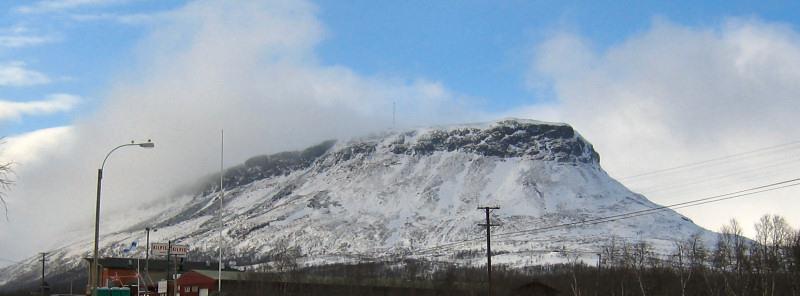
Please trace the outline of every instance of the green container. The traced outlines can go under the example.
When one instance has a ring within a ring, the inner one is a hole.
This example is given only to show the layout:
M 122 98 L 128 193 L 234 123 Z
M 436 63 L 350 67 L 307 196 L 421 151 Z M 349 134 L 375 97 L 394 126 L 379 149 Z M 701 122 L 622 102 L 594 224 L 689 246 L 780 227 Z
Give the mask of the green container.
M 130 289 L 128 288 L 113 288 L 112 287 L 110 296 L 131 296 Z
M 97 288 L 94 295 L 97 296 L 112 296 L 112 290 L 109 288 Z

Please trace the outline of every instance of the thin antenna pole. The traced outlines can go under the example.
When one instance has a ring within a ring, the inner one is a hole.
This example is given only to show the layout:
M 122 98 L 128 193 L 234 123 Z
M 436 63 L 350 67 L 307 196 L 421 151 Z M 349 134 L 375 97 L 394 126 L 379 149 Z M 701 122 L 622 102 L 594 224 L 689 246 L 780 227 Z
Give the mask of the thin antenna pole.
M 224 171 L 223 167 L 224 151 L 224 130 L 221 130 L 221 139 L 220 162 L 220 188 L 219 211 L 218 213 L 219 217 L 219 250 L 218 273 L 218 292 L 222 293 L 221 283 L 222 275 L 221 277 L 223 263 L 222 259 L 223 253 L 223 243 L 222 245 L 223 238 L 222 234 L 223 224 L 222 216 L 224 193 L 223 181 Z

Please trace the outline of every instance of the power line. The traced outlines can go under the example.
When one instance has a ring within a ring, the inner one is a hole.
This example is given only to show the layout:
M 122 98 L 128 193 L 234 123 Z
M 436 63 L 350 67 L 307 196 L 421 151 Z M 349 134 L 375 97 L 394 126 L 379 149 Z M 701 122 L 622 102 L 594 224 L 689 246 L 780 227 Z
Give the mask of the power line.
M 596 224 L 610 222 L 658 212 L 669 209 L 676 209 L 716 202 L 780 189 L 800 185 L 799 183 L 773 188 L 768 188 L 789 183 L 800 181 L 800 178 L 793 179 L 755 187 L 724 194 L 717 195 L 663 206 L 626 213 L 604 217 L 581 221 L 560 224 L 539 228 L 502 233 L 496 234 L 497 237 L 510 235 L 520 233 L 553 229 L 579 225 L 584 224 Z
M 791 187 L 800 185 L 800 183 L 789 184 L 800 180 L 800 178 L 797 178 L 741 190 L 729 193 L 712 196 L 664 206 L 615 215 L 587 220 L 560 224 L 537 228 L 501 233 L 495 235 L 496 238 L 505 237 L 511 237 L 537 232 L 587 224 L 593 225 L 597 224 L 610 222 L 646 215 L 673 208 L 677 209 L 682 208 L 727 200 L 740 197 Z M 481 238 L 475 238 L 448 243 L 416 251 L 419 253 L 424 253 L 479 240 Z M 775 187 L 779 185 L 785 186 Z
M 786 143 L 757 149 L 716 158 L 709 159 L 701 161 L 689 163 L 671 167 L 656 170 L 618 178 L 619 181 L 634 179 L 646 176 L 650 176 L 683 169 L 692 168 L 726 160 L 744 157 L 742 156 L 755 155 L 772 150 L 779 150 L 796 149 L 800 147 L 789 148 L 792 146 L 800 144 L 800 140 Z
M 699 171 L 694 174 L 682 176 L 676 176 L 668 178 L 670 179 L 677 179 L 671 185 L 664 182 L 663 178 L 656 183 L 640 191 L 647 192 L 653 192 L 667 190 L 673 187 L 688 187 L 692 185 L 707 183 L 730 177 L 739 176 L 766 175 L 757 173 L 767 169 L 772 169 L 768 172 L 780 172 L 792 169 L 800 161 L 800 157 L 794 156 L 795 157 L 777 159 L 758 166 L 748 166 L 743 168 L 739 167 L 726 168 L 725 170 L 715 171 Z M 641 186 L 632 186 L 636 188 Z
M 661 184 L 640 190 L 643 192 L 650 193 L 671 190 L 678 188 L 685 188 L 695 185 L 713 182 L 715 180 L 742 175 L 747 176 L 752 173 L 766 169 L 782 167 L 789 165 L 793 165 L 800 161 L 800 158 L 791 160 L 784 160 L 782 159 L 764 166 L 750 167 L 743 169 L 731 171 L 726 171 L 722 173 L 712 175 L 706 174 L 700 179 L 693 177 L 687 178 L 691 180 L 682 180 L 685 182 L 679 182 L 676 184 Z M 784 171 L 789 169 L 792 167 L 788 167 L 778 171 Z

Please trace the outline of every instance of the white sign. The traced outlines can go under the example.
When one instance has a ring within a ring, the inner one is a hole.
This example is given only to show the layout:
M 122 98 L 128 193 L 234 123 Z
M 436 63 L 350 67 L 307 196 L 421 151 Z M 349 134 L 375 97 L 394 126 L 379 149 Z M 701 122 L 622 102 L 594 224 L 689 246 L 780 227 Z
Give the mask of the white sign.
M 169 248 L 169 245 L 165 243 L 152 243 L 150 248 L 152 256 L 153 255 L 155 255 L 166 256 L 168 252 L 167 252 Z
M 171 255 L 179 257 L 186 257 L 187 253 L 188 253 L 189 247 L 188 245 L 172 245 L 171 248 Z
M 166 281 L 159 281 L 158 284 L 158 293 L 167 293 L 168 287 L 168 282 Z
M 165 256 L 169 254 L 178 257 L 186 257 L 189 249 L 189 245 L 171 245 L 164 243 L 151 243 L 151 254 L 159 256 Z

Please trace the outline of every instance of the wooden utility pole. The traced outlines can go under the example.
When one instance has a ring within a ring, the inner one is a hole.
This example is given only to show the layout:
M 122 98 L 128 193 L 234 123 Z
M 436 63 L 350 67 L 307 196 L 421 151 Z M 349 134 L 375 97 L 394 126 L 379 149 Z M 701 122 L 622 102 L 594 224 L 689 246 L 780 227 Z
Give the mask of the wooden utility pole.
M 490 211 L 493 209 L 499 209 L 499 206 L 485 206 L 477 208 L 485 211 L 486 223 L 477 224 L 480 226 L 485 226 L 486 228 L 487 257 L 487 269 L 488 291 L 488 295 L 491 296 L 492 294 L 492 280 L 491 249 L 491 239 L 490 241 L 491 233 L 491 227 L 498 226 L 500 224 L 492 224 L 490 220 Z
M 42 252 L 40 253 L 42 257 L 40 261 L 42 262 L 41 285 L 40 286 L 40 295 L 44 296 L 45 294 L 45 267 L 47 252 Z

